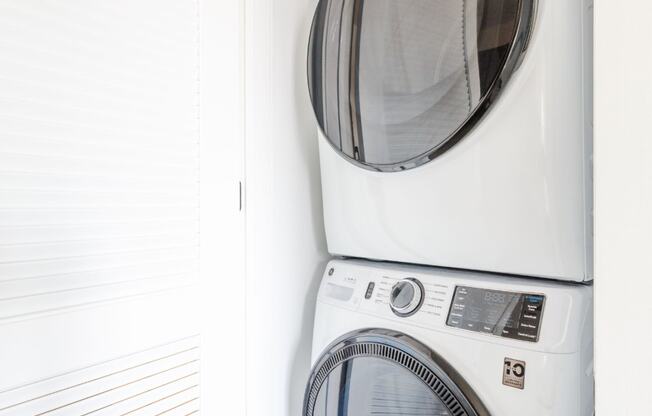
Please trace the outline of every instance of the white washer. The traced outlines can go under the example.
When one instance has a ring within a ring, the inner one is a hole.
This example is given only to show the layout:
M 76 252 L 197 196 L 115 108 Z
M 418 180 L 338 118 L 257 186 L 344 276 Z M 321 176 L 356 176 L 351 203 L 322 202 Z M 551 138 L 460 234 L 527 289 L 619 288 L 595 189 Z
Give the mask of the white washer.
M 313 24 L 308 61 L 309 88 L 320 129 L 320 151 L 325 221 L 329 251 L 337 255 L 579 281 L 592 280 L 592 0 L 320 0 Z
M 351 416 L 415 414 L 448 416 L 589 416 L 593 414 L 593 345 L 592 288 L 588 285 L 552 282 L 414 266 L 410 267 L 356 260 L 337 260 L 330 263 L 323 278 L 317 302 L 313 346 L 313 369 L 306 391 L 303 416 Z

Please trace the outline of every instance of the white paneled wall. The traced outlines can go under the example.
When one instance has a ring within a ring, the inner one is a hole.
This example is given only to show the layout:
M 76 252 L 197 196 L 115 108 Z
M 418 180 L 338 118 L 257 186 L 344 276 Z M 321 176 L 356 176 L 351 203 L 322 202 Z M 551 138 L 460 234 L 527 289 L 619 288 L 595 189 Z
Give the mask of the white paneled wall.
M 87 400 L 70 390 L 64 396 L 48 395 L 34 402 L 35 410 L 23 411 L 7 405 L 27 390 L 33 398 L 57 388 L 40 380 L 67 374 L 63 387 L 97 374 L 112 373 L 125 365 L 112 359 L 142 351 L 138 357 L 142 362 L 159 357 L 151 348 L 198 334 L 191 299 L 198 272 L 199 238 L 198 7 L 195 0 L 115 0 L 108 2 L 77 0 L 0 0 L 0 386 L 1 396 L 0 415 L 27 415 L 54 409 L 66 401 Z M 141 393 L 152 385 L 133 382 L 120 390 L 120 394 Z M 150 397 L 161 397 L 177 388 L 170 385 Z M 79 403 L 79 409 L 92 409 L 99 400 Z M 119 408 L 135 409 L 136 399 Z M 132 414 L 151 414 L 150 407 Z

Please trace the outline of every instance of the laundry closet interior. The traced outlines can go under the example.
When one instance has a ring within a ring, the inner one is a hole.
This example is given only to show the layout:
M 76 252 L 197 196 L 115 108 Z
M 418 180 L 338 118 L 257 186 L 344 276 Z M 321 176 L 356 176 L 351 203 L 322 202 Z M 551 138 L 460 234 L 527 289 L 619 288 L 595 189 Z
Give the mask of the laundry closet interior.
M 604 0 L 117 0 L 110 2 L 35 0 L 4 0 L 0 2 L 0 416 L 360 416 L 383 415 L 462 416 L 641 416 L 652 408 L 648 377 L 652 367 L 649 294 L 652 289 L 652 135 L 648 126 L 652 98 L 652 61 L 648 56 L 652 6 Z
M 423 412 L 427 414 L 594 414 L 594 407 L 619 414 L 602 395 L 616 385 L 627 395 L 624 379 L 637 371 L 622 372 L 608 365 L 607 348 L 594 345 L 594 292 L 601 272 L 604 280 L 596 329 L 610 331 L 631 315 L 623 293 L 643 283 L 637 276 L 621 287 L 616 265 L 626 260 L 635 270 L 647 262 L 615 249 L 614 231 L 606 224 L 624 221 L 618 210 L 633 203 L 616 184 L 620 180 L 641 184 L 642 163 L 620 172 L 606 160 L 619 153 L 603 143 L 617 133 L 602 126 L 602 153 L 594 151 L 594 102 L 604 117 L 612 104 L 604 92 L 619 72 L 593 74 L 594 51 L 607 67 L 606 39 L 613 37 L 606 24 L 617 16 L 601 13 L 602 25 L 594 32 L 594 5 L 592 1 L 464 2 L 323 1 L 319 2 L 246 7 L 246 99 L 245 144 L 247 208 L 255 210 L 246 238 L 257 242 L 256 223 L 273 239 L 282 238 L 276 215 L 294 215 L 289 222 L 306 234 L 323 225 L 324 234 L 316 233 L 319 248 L 317 272 L 300 255 L 284 252 L 281 261 L 298 257 L 313 283 L 307 288 L 300 270 L 281 278 L 281 286 L 266 280 L 268 262 L 257 263 L 258 250 L 246 256 L 259 272 L 247 273 L 249 286 L 264 285 L 253 303 L 251 337 L 268 340 L 276 319 L 261 317 L 278 300 L 265 295 L 273 285 L 277 292 L 307 290 L 309 302 L 297 301 L 310 314 L 295 321 L 312 332 L 301 344 L 311 350 L 307 385 L 290 381 L 288 412 L 312 415 Z M 307 198 L 282 186 L 277 177 L 319 181 L 320 195 L 310 192 L 311 210 L 298 217 L 287 211 L 288 200 Z M 264 402 L 277 400 L 280 386 L 271 386 L 256 376 L 260 370 L 276 371 L 277 363 L 255 358 L 247 392 L 266 399 L 252 404 L 256 412 Z M 291 151 L 268 139 L 284 129 L 285 109 L 276 104 L 290 94 L 295 102 L 295 125 L 309 130 L 287 138 Z M 594 391 L 596 349 L 606 378 Z M 293 162 L 299 146 L 310 161 L 298 172 Z M 626 221 L 639 222 L 644 211 L 641 205 Z M 262 201 L 272 200 L 280 211 L 267 212 Z M 645 247 L 646 233 L 640 228 L 637 240 Z M 633 323 L 618 333 L 632 337 Z M 645 315 L 644 301 L 633 308 Z M 593 178 L 601 176 L 606 183 L 595 185 Z M 315 256 L 314 246 L 308 246 L 308 257 Z M 296 366 L 282 374 L 293 377 Z M 594 100 L 594 86 L 603 94 Z M 596 244 L 602 257 L 595 260 Z M 262 69 L 271 62 L 273 72 Z

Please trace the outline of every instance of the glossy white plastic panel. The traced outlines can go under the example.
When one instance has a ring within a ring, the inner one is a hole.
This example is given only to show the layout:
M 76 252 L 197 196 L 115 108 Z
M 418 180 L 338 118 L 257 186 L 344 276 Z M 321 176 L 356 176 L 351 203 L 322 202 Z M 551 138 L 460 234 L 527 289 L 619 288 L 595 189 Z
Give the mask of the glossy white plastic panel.
M 459 143 L 442 155 L 421 167 L 398 173 L 379 173 L 356 167 L 340 155 L 320 136 L 320 148 L 325 219 L 329 252 L 337 255 L 507 273 L 574 281 L 592 280 L 592 126 L 591 34 L 592 0 L 550 0 L 540 2 L 530 43 L 521 65 L 483 120 Z
M 317 304 L 313 348 L 313 362 L 317 361 L 323 351 L 336 339 L 350 332 L 370 328 L 389 329 L 404 333 L 425 344 L 451 364 L 480 398 L 491 414 L 506 416 L 526 415 L 541 416 L 589 416 L 593 414 L 593 335 L 592 290 L 591 286 L 454 271 L 434 268 L 400 266 L 362 261 L 338 261 L 330 262 L 324 276 Z M 545 294 L 546 300 L 539 342 L 535 343 L 502 338 L 445 326 L 445 320 L 456 285 L 463 285 L 489 289 Z M 410 277 L 419 279 L 430 294 L 441 289 L 442 293 L 436 296 L 443 299 L 441 316 L 434 316 L 426 306 L 410 318 L 400 318 L 393 314 L 388 305 L 378 302 L 375 296 L 368 300 L 364 298 L 369 281 L 376 281 L 376 293 L 382 278 L 396 279 Z M 526 362 L 525 388 L 521 390 L 504 386 L 501 378 L 505 357 Z M 330 298 L 324 288 L 334 283 L 354 288 L 354 295 L 348 302 Z M 335 269 L 331 277 L 327 271 Z

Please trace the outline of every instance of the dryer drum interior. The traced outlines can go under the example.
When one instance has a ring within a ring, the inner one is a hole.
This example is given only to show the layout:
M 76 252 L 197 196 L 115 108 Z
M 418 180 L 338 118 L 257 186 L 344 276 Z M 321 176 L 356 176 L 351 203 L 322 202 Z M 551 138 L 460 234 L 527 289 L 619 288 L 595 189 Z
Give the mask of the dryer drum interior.
M 317 363 L 310 377 L 304 402 L 304 416 L 362 416 L 382 414 L 391 415 L 416 414 L 450 416 L 488 416 L 489 414 L 472 390 L 447 362 L 414 339 L 404 334 L 386 330 L 364 330 L 344 336 L 329 347 Z
M 308 68 L 309 87 L 314 110 L 322 132 L 336 151 L 356 165 L 377 171 L 400 171 L 427 163 L 451 147 L 467 134 L 491 106 L 518 65 L 525 51 L 531 29 L 535 6 L 535 0 L 320 0 L 313 22 L 309 47 Z

